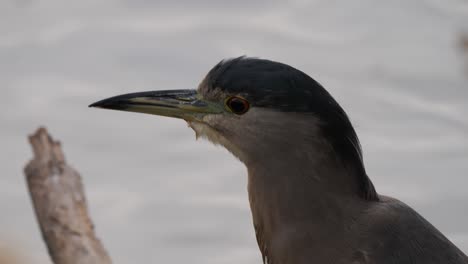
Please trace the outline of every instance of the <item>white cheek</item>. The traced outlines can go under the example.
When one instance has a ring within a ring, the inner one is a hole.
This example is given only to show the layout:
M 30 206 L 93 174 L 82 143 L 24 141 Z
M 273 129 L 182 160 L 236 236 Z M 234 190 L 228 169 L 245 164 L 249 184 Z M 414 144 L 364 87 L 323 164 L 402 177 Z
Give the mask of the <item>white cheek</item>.
M 243 160 L 243 156 L 239 149 L 224 137 L 215 130 L 211 128 L 211 127 L 200 122 L 193 122 L 187 121 L 188 125 L 194 130 L 196 135 L 196 139 L 200 138 L 204 138 L 216 145 L 222 145 L 228 150 L 235 156 L 241 160 Z
M 196 135 L 196 139 L 203 138 L 205 138 L 211 141 L 216 144 L 218 144 L 221 142 L 218 142 L 218 137 L 215 131 L 208 126 L 204 124 L 199 122 L 195 122 L 187 121 L 188 125 L 194 130 Z

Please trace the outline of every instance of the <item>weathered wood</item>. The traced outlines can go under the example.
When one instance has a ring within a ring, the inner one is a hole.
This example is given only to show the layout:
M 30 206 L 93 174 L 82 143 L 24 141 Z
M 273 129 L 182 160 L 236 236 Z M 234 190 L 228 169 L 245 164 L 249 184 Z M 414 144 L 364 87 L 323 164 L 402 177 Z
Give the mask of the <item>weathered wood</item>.
M 34 157 L 25 168 L 26 179 L 32 201 L 40 228 L 51 258 L 55 264 L 110 264 L 111 260 L 106 251 L 94 232 L 94 227 L 89 216 L 82 182 L 78 172 L 66 164 L 65 158 L 59 142 L 53 140 L 44 127 L 40 128 L 35 134 L 28 137 L 33 149 Z
M 461 48 L 463 51 L 468 53 L 468 33 L 466 34 L 461 36 L 460 40 L 460 44 Z
M 461 51 L 462 59 L 464 59 L 465 72 L 468 76 L 468 32 L 465 32 L 467 33 L 461 35 L 459 39 L 459 46 Z

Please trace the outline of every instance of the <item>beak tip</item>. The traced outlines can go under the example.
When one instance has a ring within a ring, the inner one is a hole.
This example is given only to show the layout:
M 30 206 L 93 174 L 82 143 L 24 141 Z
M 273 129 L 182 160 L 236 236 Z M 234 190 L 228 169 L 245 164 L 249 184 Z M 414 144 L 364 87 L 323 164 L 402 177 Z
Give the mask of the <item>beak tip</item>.
M 107 100 L 109 99 L 103 100 L 95 102 L 87 106 L 90 108 L 106 108 L 106 106 L 110 106 L 111 105 L 109 100 Z
M 115 110 L 124 110 L 128 108 L 128 105 L 123 101 L 117 100 L 114 98 L 108 98 L 110 99 L 105 99 L 88 105 L 89 108 L 112 109 Z

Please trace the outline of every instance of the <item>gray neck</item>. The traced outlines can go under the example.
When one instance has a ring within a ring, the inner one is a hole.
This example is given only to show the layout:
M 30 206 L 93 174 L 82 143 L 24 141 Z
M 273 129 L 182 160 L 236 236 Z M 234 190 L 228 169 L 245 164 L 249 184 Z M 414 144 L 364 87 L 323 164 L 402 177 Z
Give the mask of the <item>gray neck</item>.
M 257 159 L 253 158 L 246 162 L 248 170 L 248 182 L 249 200 L 261 250 L 266 257 L 285 260 L 286 248 L 304 244 L 304 239 L 310 240 L 307 245 L 317 245 L 316 252 L 313 247 L 307 249 L 309 253 L 302 256 L 311 254 L 316 255 L 325 254 L 323 245 L 330 239 L 330 243 L 335 243 L 328 249 L 347 248 L 335 244 L 337 240 L 345 243 L 346 230 L 350 229 L 347 224 L 353 223 L 352 219 L 357 217 L 366 202 L 359 196 L 359 188 L 354 170 L 347 166 L 335 156 L 325 142 L 311 140 L 299 142 L 291 142 L 281 147 L 282 151 Z M 336 236 L 343 236 L 343 239 L 336 239 Z M 272 256 L 272 254 L 284 254 L 281 256 Z M 279 261 L 273 262 L 271 259 L 269 263 L 278 263 Z M 295 149 L 291 146 L 301 146 Z M 263 145 L 257 145 L 261 149 Z M 282 144 L 278 142 L 274 144 Z
M 279 215 L 264 215 L 272 219 L 278 219 L 288 217 L 297 219 L 286 219 L 289 220 L 301 220 L 312 217 L 319 222 L 322 211 L 326 213 L 346 210 L 346 201 L 361 200 L 358 187 L 353 170 L 350 170 L 338 160 L 331 156 L 331 153 L 322 153 L 314 155 L 306 155 L 296 149 L 292 152 L 284 152 L 277 155 L 269 155 L 267 159 L 247 163 L 249 197 L 253 207 L 257 208 L 257 203 L 264 207 L 269 214 L 274 213 Z
M 245 137 L 237 143 L 246 154 L 243 160 L 249 171 L 249 183 L 261 185 L 267 189 L 275 189 L 277 194 L 288 195 L 302 195 L 299 197 L 306 198 L 313 196 L 326 197 L 327 195 L 353 197 L 361 196 L 360 180 L 368 177 L 360 172 L 352 161 L 343 160 L 335 151 L 332 145 L 322 134 L 319 122 L 315 117 L 308 115 L 298 115 L 288 114 L 284 117 L 278 117 L 281 113 L 275 113 L 275 117 L 267 118 L 267 114 L 263 113 L 261 118 L 257 118 L 255 126 L 250 132 L 247 128 L 245 132 L 252 138 Z M 284 120 L 278 126 L 276 121 L 278 118 Z M 284 187 L 290 187 L 293 192 L 289 193 Z M 266 127 L 267 129 L 258 130 L 257 127 Z M 305 193 L 298 193 L 303 188 Z M 245 128 L 250 126 L 241 126 Z

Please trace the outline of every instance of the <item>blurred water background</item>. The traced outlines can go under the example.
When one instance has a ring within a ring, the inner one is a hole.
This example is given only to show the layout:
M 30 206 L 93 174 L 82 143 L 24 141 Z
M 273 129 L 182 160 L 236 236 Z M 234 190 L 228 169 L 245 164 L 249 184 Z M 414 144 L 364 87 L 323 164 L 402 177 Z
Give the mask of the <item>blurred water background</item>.
M 367 0 L 225 1 L 203 0 L 199 1 L 95 0 L 70 1 L 48 0 L 1 0 L 0 9 L 0 244 L 29 259 L 29 263 L 45 264 L 50 263 L 35 220 L 21 169 L 32 155 L 25 137 L 41 125 L 46 125 L 54 136 L 63 141 L 67 158 L 82 174 L 97 232 L 116 263 L 199 263 L 208 264 L 261 263 L 252 225 L 246 190 L 246 171 L 243 165 L 224 150 L 204 141 L 195 141 L 194 134 L 183 121 L 147 115 L 89 109 L 87 105 L 99 99 L 122 93 L 160 89 L 195 88 L 209 69 L 221 59 L 243 55 L 256 56 L 284 62 L 302 70 L 321 82 L 343 106 L 352 119 L 362 143 L 368 172 L 380 193 L 397 197 L 412 206 L 436 226 L 464 251 L 468 253 L 468 83 L 466 63 L 461 50 L 460 37 L 468 31 L 468 0 L 405 0 L 383 1 Z

